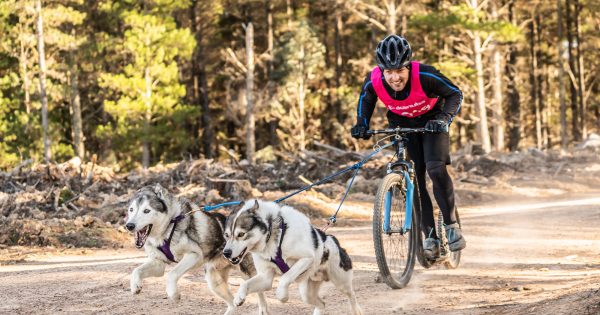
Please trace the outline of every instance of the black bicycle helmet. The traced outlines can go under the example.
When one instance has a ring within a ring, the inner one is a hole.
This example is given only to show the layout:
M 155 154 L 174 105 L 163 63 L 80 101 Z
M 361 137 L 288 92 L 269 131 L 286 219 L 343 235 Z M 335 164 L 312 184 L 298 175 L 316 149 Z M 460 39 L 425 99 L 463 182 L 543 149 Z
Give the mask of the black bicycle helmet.
M 383 39 L 377 46 L 376 51 L 376 57 L 378 65 L 381 69 L 399 69 L 406 66 L 410 63 L 412 55 L 412 50 L 407 40 L 400 36 L 392 34 Z

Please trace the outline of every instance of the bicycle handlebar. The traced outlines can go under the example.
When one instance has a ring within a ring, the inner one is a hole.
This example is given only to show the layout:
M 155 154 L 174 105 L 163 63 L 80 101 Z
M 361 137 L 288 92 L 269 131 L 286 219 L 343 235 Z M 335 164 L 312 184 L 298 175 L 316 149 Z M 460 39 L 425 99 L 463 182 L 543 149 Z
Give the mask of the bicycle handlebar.
M 429 131 L 424 128 L 404 128 L 399 127 L 395 128 L 389 128 L 381 130 L 367 130 L 367 134 L 369 135 L 384 134 L 400 134 L 417 133 L 421 132 L 424 133 L 431 132 L 433 131 Z

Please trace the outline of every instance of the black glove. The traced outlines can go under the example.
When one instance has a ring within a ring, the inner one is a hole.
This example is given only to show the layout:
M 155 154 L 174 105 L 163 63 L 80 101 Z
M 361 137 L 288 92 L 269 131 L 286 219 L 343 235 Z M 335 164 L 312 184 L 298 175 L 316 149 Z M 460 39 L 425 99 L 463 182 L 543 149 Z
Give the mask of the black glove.
M 368 126 L 360 124 L 357 124 L 351 128 L 351 135 L 353 138 L 360 139 L 370 139 L 371 135 L 367 134 L 368 128 Z
M 448 124 L 446 121 L 439 119 L 435 119 L 437 120 L 430 120 L 426 123 L 425 128 L 427 131 L 440 133 L 444 132 L 448 132 Z

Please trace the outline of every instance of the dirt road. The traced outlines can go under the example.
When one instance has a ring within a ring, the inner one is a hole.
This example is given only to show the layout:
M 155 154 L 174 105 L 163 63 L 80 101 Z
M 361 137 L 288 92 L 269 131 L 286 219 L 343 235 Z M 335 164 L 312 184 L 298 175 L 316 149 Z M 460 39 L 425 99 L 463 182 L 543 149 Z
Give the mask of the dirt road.
M 355 286 L 365 314 L 421 314 L 435 312 L 449 314 L 598 314 L 600 310 L 600 229 L 600 198 L 592 196 L 568 202 L 556 202 L 462 209 L 461 216 L 468 243 L 459 269 L 449 271 L 437 266 L 427 270 L 417 267 L 409 285 L 403 290 L 391 290 L 384 284 L 375 282 L 377 271 L 369 222 L 357 227 L 333 228 L 328 231 L 336 235 L 353 258 L 355 270 Z M 17 314 L 99 313 L 106 314 L 222 314 L 225 308 L 220 300 L 209 293 L 201 271 L 183 277 L 179 282 L 183 299 L 177 304 L 166 299 L 164 278 L 147 279 L 141 295 L 133 296 L 129 293 L 129 272 L 143 261 L 142 252 L 130 248 L 116 251 L 108 250 L 93 251 L 87 250 L 78 255 L 52 254 L 31 255 L 26 262 L 8 266 L 0 266 L 0 314 Z M 282 304 L 275 300 L 273 291 L 267 294 L 273 314 L 310 314 L 311 308 L 301 303 L 296 286 L 292 286 L 290 302 Z M 329 284 L 320 291 L 326 301 L 328 314 L 348 314 L 347 301 Z M 252 296 L 237 314 L 253 314 L 256 309 L 256 299 Z M 236 274 L 230 281 L 235 291 L 241 280 Z

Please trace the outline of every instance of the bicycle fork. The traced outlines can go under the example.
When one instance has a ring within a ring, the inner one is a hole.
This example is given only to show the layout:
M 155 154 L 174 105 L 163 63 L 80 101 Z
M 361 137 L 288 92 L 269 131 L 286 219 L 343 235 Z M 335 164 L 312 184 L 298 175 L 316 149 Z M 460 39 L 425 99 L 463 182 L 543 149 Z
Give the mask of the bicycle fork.
M 405 193 L 405 218 L 404 226 L 399 229 L 391 229 L 390 225 L 390 221 L 392 202 L 392 192 L 390 191 L 386 192 L 385 196 L 384 207 L 384 225 L 383 229 L 386 234 L 397 233 L 403 234 L 410 231 L 412 222 L 414 186 L 411 174 L 407 171 L 401 171 L 404 177 L 405 187 L 402 187 Z

